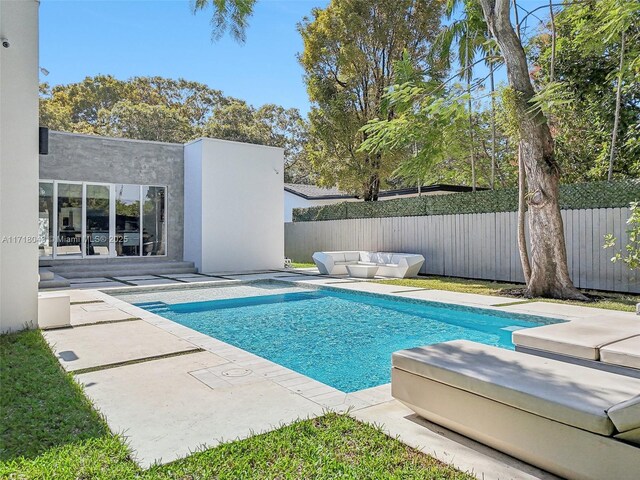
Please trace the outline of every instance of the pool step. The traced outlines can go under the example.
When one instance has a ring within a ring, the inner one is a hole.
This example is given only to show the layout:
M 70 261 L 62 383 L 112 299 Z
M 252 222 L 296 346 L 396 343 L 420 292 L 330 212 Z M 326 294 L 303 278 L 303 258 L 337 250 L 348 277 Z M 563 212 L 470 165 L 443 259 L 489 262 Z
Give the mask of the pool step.
M 163 302 L 157 301 L 150 302 L 145 302 L 135 303 L 134 305 L 140 308 L 142 308 L 152 313 L 155 313 L 169 311 L 169 305 Z

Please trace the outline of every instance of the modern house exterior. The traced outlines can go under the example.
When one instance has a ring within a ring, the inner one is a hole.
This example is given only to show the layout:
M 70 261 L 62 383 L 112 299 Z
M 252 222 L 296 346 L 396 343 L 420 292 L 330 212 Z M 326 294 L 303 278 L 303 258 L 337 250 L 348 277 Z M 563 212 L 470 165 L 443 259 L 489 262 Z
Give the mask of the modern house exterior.
M 48 153 L 40 155 L 39 173 L 38 246 L 40 265 L 56 265 L 70 260 L 118 262 L 153 260 L 189 260 L 202 272 L 281 268 L 284 261 L 283 203 L 283 149 L 205 138 L 196 140 L 185 145 L 49 131 Z
M 298 208 L 305 208 L 346 202 L 363 201 L 359 197 L 347 193 L 334 187 L 330 188 L 319 187 L 315 185 L 296 184 L 286 183 L 284 187 L 285 194 L 284 195 L 285 222 L 289 222 L 293 221 L 293 209 Z M 402 198 L 413 197 L 421 195 L 437 195 L 472 191 L 471 187 L 465 186 L 438 184 L 398 189 L 380 191 L 379 196 L 380 201 Z

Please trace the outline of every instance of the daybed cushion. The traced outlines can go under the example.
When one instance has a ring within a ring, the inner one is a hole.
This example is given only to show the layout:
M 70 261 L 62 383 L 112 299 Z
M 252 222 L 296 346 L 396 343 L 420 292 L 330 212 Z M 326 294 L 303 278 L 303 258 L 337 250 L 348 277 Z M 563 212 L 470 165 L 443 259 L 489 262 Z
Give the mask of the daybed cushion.
M 512 333 L 513 344 L 521 346 L 554 353 L 592 360 L 599 360 L 600 356 L 599 351 L 603 346 L 626 339 L 633 336 L 640 335 L 640 322 L 632 321 L 623 323 L 619 322 L 609 325 L 605 322 L 592 322 L 585 321 L 575 321 L 519 330 Z
M 640 428 L 640 393 L 639 395 L 615 405 L 608 410 L 608 415 L 619 432 L 625 432 Z
M 607 345 L 600 349 L 600 360 L 605 363 L 633 368 L 640 369 L 640 335 Z
M 640 428 L 636 428 L 638 429 L 630 430 L 613 436 L 617 439 L 625 441 L 640 446 Z
M 609 436 L 615 432 L 614 425 L 605 412 L 614 405 L 631 398 L 640 391 L 640 379 L 621 376 L 585 367 L 462 340 L 395 352 L 392 359 L 393 367 L 553 420 L 588 431 Z

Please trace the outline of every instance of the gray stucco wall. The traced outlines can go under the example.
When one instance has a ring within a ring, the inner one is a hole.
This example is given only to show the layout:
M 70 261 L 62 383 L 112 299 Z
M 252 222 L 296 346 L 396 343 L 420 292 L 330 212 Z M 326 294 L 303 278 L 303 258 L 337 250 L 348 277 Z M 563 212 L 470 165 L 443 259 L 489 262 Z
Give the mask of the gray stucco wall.
M 51 131 L 49 135 L 49 155 L 40 155 L 39 179 L 134 184 L 167 186 L 167 227 L 168 231 L 167 259 L 182 260 L 183 254 L 184 157 L 182 144 L 177 144 L 110 138 L 96 136 L 64 133 Z

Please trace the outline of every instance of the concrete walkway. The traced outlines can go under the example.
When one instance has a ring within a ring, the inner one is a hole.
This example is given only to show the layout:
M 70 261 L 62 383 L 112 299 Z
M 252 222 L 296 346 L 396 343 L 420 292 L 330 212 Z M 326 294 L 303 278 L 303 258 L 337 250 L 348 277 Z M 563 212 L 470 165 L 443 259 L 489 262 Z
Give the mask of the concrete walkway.
M 104 414 L 111 429 L 126 436 L 140 465 L 146 467 L 156 462 L 168 462 L 201 448 L 271 430 L 298 419 L 322 414 L 325 410 L 350 411 L 358 419 L 382 426 L 392 436 L 441 460 L 484 479 L 547 479 L 553 476 L 419 418 L 391 397 L 389 384 L 348 394 L 226 343 L 195 331 L 109 295 L 114 289 L 92 290 L 69 290 L 72 303 L 72 328 L 46 331 L 45 335 L 66 370 L 78 372 L 76 377 L 98 410 Z M 242 274 L 218 274 L 204 283 L 184 282 L 168 285 L 162 282 L 126 289 L 180 289 L 223 284 L 237 285 L 243 281 L 274 279 L 302 286 L 325 285 L 352 291 L 361 291 L 539 315 L 570 318 L 603 316 L 602 310 L 537 302 L 503 307 L 505 298 L 383 285 L 346 278 L 319 276 L 312 270 L 288 270 Z M 631 314 L 612 312 L 616 318 L 638 318 Z

